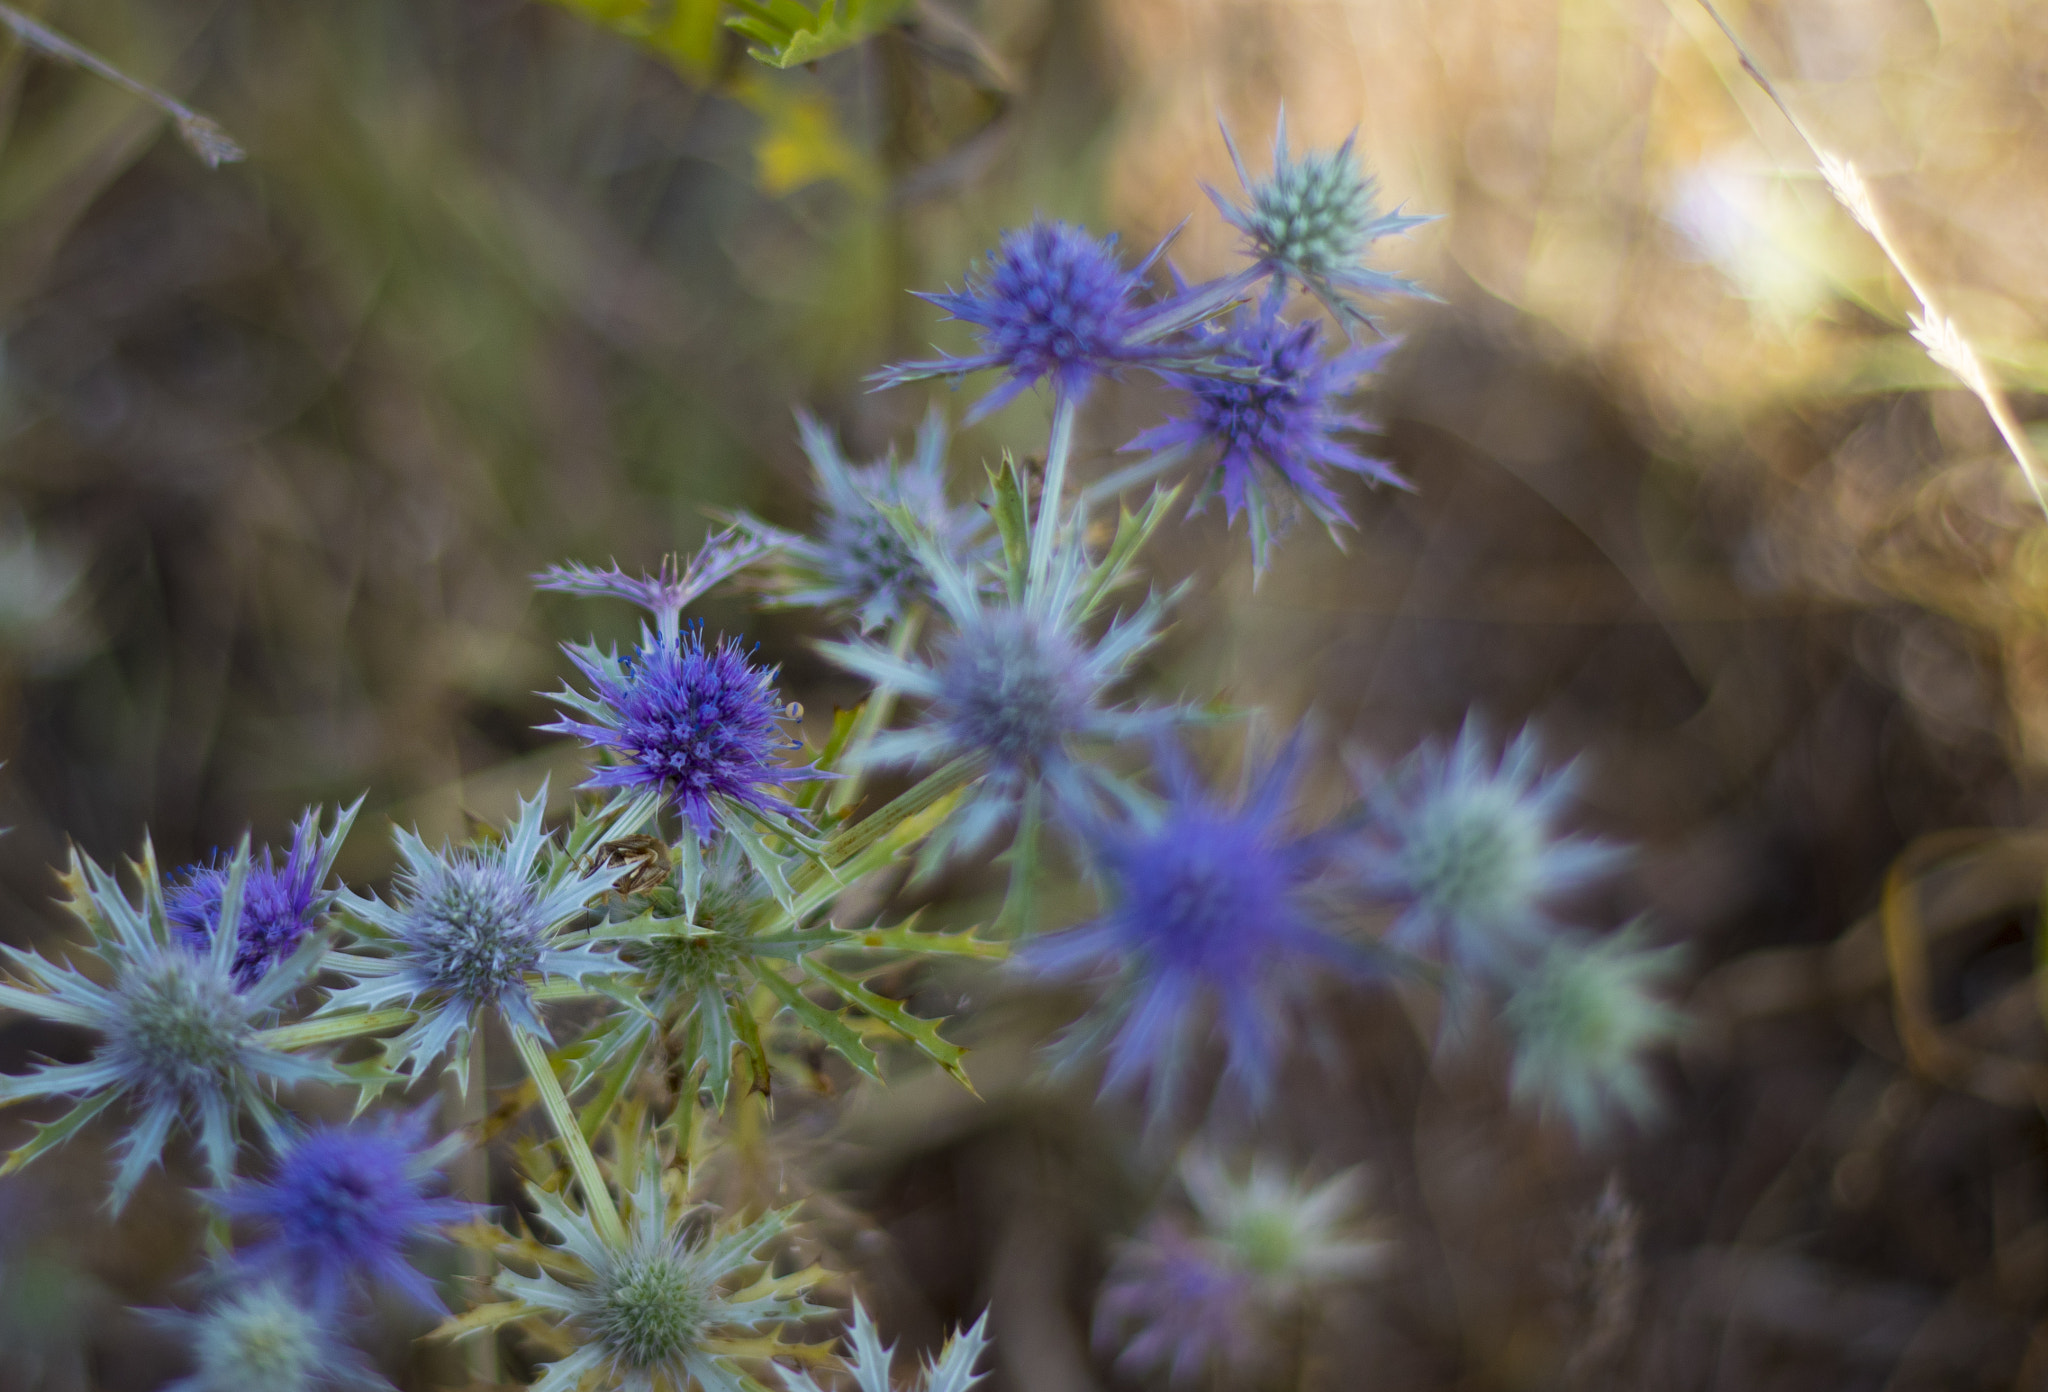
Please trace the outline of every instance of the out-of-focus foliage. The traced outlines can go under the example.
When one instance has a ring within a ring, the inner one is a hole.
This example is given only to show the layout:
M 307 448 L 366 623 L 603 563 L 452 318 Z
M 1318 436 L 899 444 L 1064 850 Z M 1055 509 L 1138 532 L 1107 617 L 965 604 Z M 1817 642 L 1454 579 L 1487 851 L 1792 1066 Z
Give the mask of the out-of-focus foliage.
M 749 39 L 748 55 L 774 68 L 785 68 L 814 63 L 878 35 L 910 8 L 910 0 L 822 0 L 814 9 L 794 0 L 554 0 L 589 20 L 640 44 L 691 75 L 710 76 L 717 68 L 721 25 Z

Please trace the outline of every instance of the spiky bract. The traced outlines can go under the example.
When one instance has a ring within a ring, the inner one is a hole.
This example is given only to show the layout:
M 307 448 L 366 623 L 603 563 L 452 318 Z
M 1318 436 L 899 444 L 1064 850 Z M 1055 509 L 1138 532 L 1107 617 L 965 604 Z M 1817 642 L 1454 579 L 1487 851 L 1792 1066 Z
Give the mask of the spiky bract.
M 1560 1114 L 1584 1137 L 1598 1137 L 1622 1113 L 1639 1119 L 1653 1112 L 1656 1100 L 1644 1062 L 1646 1053 L 1678 1035 L 1684 1016 L 1652 990 L 1675 972 L 1680 962 L 1677 948 L 1646 948 L 1639 929 L 1630 928 L 1594 942 L 1563 941 L 1553 944 L 1508 999 L 1503 1013 L 1513 1040 L 1512 1089 L 1517 1100 L 1536 1106 L 1546 1115 Z
M 991 369 L 1003 370 L 1009 377 L 969 412 L 969 422 L 987 415 L 1043 379 L 1070 399 L 1079 399 L 1093 379 L 1127 366 L 1188 366 L 1187 349 L 1163 341 L 1228 304 L 1249 281 L 1243 278 L 1201 286 L 1149 306 L 1138 303 L 1148 270 L 1164 248 L 1164 241 L 1134 270 L 1123 265 L 1114 236 L 1099 239 L 1070 223 L 1043 219 L 1005 234 L 981 271 L 967 273 L 964 291 L 920 296 L 979 330 L 981 353 L 898 365 L 878 375 L 884 385 Z
M 987 1311 L 971 1326 L 951 1333 L 937 1356 L 920 1369 L 920 1376 L 908 1382 L 901 1392 L 965 1392 L 986 1374 L 975 1372 L 975 1365 L 990 1346 L 986 1333 Z M 884 1344 L 863 1303 L 854 1299 L 851 1338 L 852 1355 L 844 1361 L 858 1392 L 898 1392 L 890 1377 L 894 1346 Z M 776 1366 L 788 1392 L 823 1392 L 809 1373 Z
M 1105 1092 L 1149 1079 L 1155 1109 L 1171 1102 L 1178 1074 L 1202 1039 L 1197 1027 L 1213 1010 L 1230 1072 L 1257 1106 L 1266 1099 L 1296 999 L 1318 965 L 1363 972 L 1372 964 L 1362 951 L 1330 934 L 1319 898 L 1332 844 L 1322 835 L 1295 836 L 1288 828 L 1289 804 L 1305 745 L 1298 736 L 1233 808 L 1209 793 L 1176 746 L 1162 744 L 1158 761 L 1171 798 L 1162 812 L 1137 812 L 1129 825 L 1096 824 L 1085 836 L 1107 881 L 1110 908 L 1098 921 L 1036 940 L 1021 955 L 1022 964 L 1041 973 L 1068 975 L 1113 967 L 1118 977 L 1109 994 L 1067 1044 L 1073 1051 L 1099 1045 L 1106 1053 Z
M 1290 153 L 1284 112 L 1275 131 L 1272 174 L 1262 182 L 1252 179 L 1226 127 L 1223 136 L 1247 198 L 1241 207 L 1212 189 L 1207 190 L 1225 218 L 1245 234 L 1247 252 L 1267 273 L 1302 284 L 1345 324 L 1367 319 L 1353 297 L 1358 295 L 1427 294 L 1412 282 L 1369 267 L 1362 259 L 1374 242 L 1432 220 L 1376 211 L 1376 181 L 1357 163 L 1349 137 L 1334 151 L 1313 151 L 1297 159 Z
M 559 946 L 561 931 L 623 873 L 623 867 L 599 865 L 585 871 L 564 854 L 542 855 L 551 846 L 543 826 L 546 785 L 534 799 L 521 802 L 517 818 L 495 845 L 430 850 L 414 832 L 393 830 L 401 858 L 395 902 L 346 894 L 343 907 L 372 932 L 363 952 L 333 954 L 332 965 L 357 983 L 332 995 L 322 1015 L 406 1005 L 419 1015 L 389 1051 L 393 1059 L 421 1069 L 451 1048 L 460 1076 L 479 1012 L 495 1011 L 512 1027 L 547 1037 L 531 992 L 538 979 L 553 976 L 579 981 L 624 970 L 616 958 L 586 946 Z
M 795 537 L 751 519 L 742 520 L 763 534 L 780 538 L 786 560 L 776 593 L 781 604 L 830 606 L 852 612 L 864 633 L 896 621 L 913 605 L 931 597 L 928 571 L 890 513 L 931 539 L 936 548 L 969 564 L 977 556 L 976 537 L 985 527 L 979 508 L 948 504 L 945 483 L 946 429 L 943 416 L 934 408 L 919 430 L 915 450 L 907 463 L 891 456 L 860 467 L 847 462 L 830 432 L 806 412 L 797 414 L 802 442 L 816 472 L 821 509 L 815 537 Z
M 1272 540 L 1298 508 L 1305 508 L 1327 526 L 1351 525 L 1352 518 L 1329 484 L 1328 470 L 1353 473 L 1380 483 L 1403 483 L 1387 464 L 1360 454 L 1336 438 L 1338 431 L 1369 429 L 1367 420 L 1342 410 L 1342 399 L 1394 346 L 1392 340 L 1325 355 L 1320 344 L 1321 325 L 1311 321 L 1293 325 L 1278 318 L 1279 298 L 1275 295 L 1258 308 L 1241 310 L 1227 332 L 1213 336 L 1217 361 L 1257 371 L 1257 381 L 1173 373 L 1172 379 L 1191 394 L 1190 413 L 1142 432 L 1124 448 L 1131 450 L 1213 449 L 1217 457 L 1196 506 L 1220 494 L 1231 522 L 1249 508 L 1255 567 L 1265 569 Z
M 719 582 L 773 553 L 781 543 L 777 535 L 732 526 L 710 538 L 687 563 L 679 564 L 675 555 L 664 556 L 655 575 L 629 576 L 616 565 L 602 571 L 579 564 L 555 566 L 535 577 L 537 588 L 575 594 L 623 598 L 639 605 L 655 617 L 658 631 L 668 633 L 679 626 L 681 609 Z
M 1497 758 L 1478 721 L 1469 719 L 1449 746 L 1426 744 L 1390 774 L 1361 771 L 1371 823 L 1361 844 L 1363 877 L 1368 890 L 1403 907 L 1388 938 L 1391 945 L 1438 959 L 1454 969 L 1456 981 L 1513 985 L 1559 929 L 1550 902 L 1610 872 L 1624 859 L 1621 850 L 1598 841 L 1560 834 L 1556 825 L 1577 787 L 1573 765 L 1545 773 L 1536 736 L 1526 729 L 1508 742 Z
M 719 1224 L 693 1237 L 683 1209 L 673 1208 L 662 1187 L 660 1163 L 650 1153 L 641 1161 L 624 1246 L 607 1241 L 588 1217 L 551 1192 L 532 1186 L 528 1191 L 541 1221 L 559 1237 L 559 1245 L 534 1277 L 505 1271 L 495 1278 L 498 1288 L 531 1313 L 553 1319 L 577 1346 L 566 1356 L 546 1366 L 534 1392 L 571 1392 L 595 1372 L 618 1392 L 683 1392 L 693 1384 L 703 1392 L 746 1392 L 755 1385 L 732 1364 L 735 1357 L 762 1357 L 777 1325 L 825 1313 L 802 1298 L 822 1273 L 812 1269 L 779 1279 L 765 1274 L 733 1290 L 737 1276 L 762 1262 L 758 1253 L 788 1228 L 793 1210 L 773 1211 L 747 1224 Z
M 261 1033 L 282 1001 L 316 973 L 322 957 L 316 940 L 244 990 L 233 972 L 250 865 L 246 842 L 227 866 L 214 939 L 199 953 L 178 938 L 165 915 L 162 879 L 147 845 L 139 867 L 140 901 L 130 900 L 110 873 L 76 851 L 66 881 L 73 911 L 91 932 L 94 949 L 107 968 L 104 982 L 31 954 L 7 950 L 7 957 L 27 986 L 0 985 L 0 1005 L 97 1032 L 101 1041 L 88 1062 L 45 1066 L 25 1075 L 0 1077 L 0 1103 L 47 1096 L 72 1096 L 82 1099 L 66 1119 L 43 1129 L 16 1154 L 13 1164 L 23 1163 L 66 1136 L 119 1097 L 127 1097 L 132 1110 L 108 1202 L 119 1212 L 181 1118 L 196 1123 L 199 1142 L 213 1181 L 224 1186 L 233 1175 L 237 1116 L 247 1110 L 267 1132 L 274 1132 L 279 1112 L 269 1093 L 275 1085 L 339 1077 L 327 1064 L 270 1048 Z
M 1254 1370 L 1271 1348 L 1279 1322 L 1324 1288 L 1370 1274 L 1384 1264 L 1388 1247 L 1355 1221 L 1362 1183 L 1357 1171 L 1346 1171 L 1314 1187 L 1290 1178 L 1276 1167 L 1257 1162 L 1241 1181 L 1202 1153 L 1193 1153 L 1181 1164 L 1181 1179 L 1198 1219 L 1194 1232 L 1169 1218 L 1156 1221 L 1145 1239 L 1126 1244 L 1110 1271 L 1097 1305 L 1094 1331 L 1098 1346 L 1118 1348 L 1117 1366 L 1133 1373 L 1165 1369 L 1173 1382 L 1186 1382 L 1208 1367 L 1241 1377 Z
M 299 1293 L 272 1281 L 236 1284 L 198 1314 L 159 1314 L 161 1321 L 182 1328 L 190 1341 L 195 1366 L 191 1375 L 168 1384 L 163 1392 L 307 1392 L 339 1387 L 388 1389 L 389 1384 L 369 1370 L 356 1352 L 333 1335 L 333 1313 L 310 1305 Z
M 932 577 L 937 604 L 952 624 L 927 657 L 900 657 L 870 642 L 822 644 L 827 655 L 859 674 L 927 704 L 914 726 L 879 734 L 862 756 L 868 763 L 935 765 L 966 756 L 984 761 L 986 773 L 973 795 L 933 836 L 938 852 L 973 849 L 1010 817 L 1034 788 L 1068 821 L 1092 815 L 1116 789 L 1113 778 L 1081 756 L 1085 746 L 1160 730 L 1178 716 L 1174 710 L 1134 710 L 1112 705 L 1110 693 L 1132 661 L 1154 643 L 1167 600 L 1156 594 L 1117 618 L 1092 641 L 1080 625 L 1093 600 L 1085 558 L 1077 545 L 1054 551 L 1043 583 L 1026 588 L 1020 600 L 990 596 L 958 565 L 929 546 L 919 548 Z
M 236 978 L 245 988 L 259 979 L 270 966 L 288 957 L 327 912 L 336 892 L 323 887 L 363 801 L 359 798 L 355 804 L 337 813 L 331 831 L 321 834 L 318 814 L 309 808 L 293 829 L 292 846 L 282 866 L 278 866 L 269 847 L 249 868 L 233 970 Z M 225 857 L 212 864 L 189 867 L 165 893 L 165 911 L 174 929 L 191 945 L 205 949 L 219 920 L 228 875 Z
M 442 1156 L 424 1147 L 428 1115 L 424 1112 L 386 1115 L 373 1122 L 317 1128 L 295 1138 L 282 1153 L 268 1182 L 239 1184 L 221 1197 L 228 1213 L 262 1223 L 267 1236 L 243 1254 L 250 1265 L 277 1269 L 298 1290 L 325 1307 L 335 1306 L 350 1288 L 376 1282 L 392 1286 L 422 1307 L 436 1312 L 444 1308 L 432 1285 L 408 1260 L 408 1252 L 440 1227 L 468 1217 L 470 1205 L 432 1194 Z
M 773 687 L 774 669 L 757 667 L 730 637 L 707 647 L 699 626 L 668 633 L 643 632 L 640 646 L 626 657 L 587 644 L 564 645 L 566 653 L 593 686 L 588 695 L 566 687 L 551 698 L 586 718 L 564 718 L 540 728 L 576 736 L 617 759 L 594 770 L 584 787 L 660 790 L 687 820 L 700 840 L 708 841 L 719 826 L 744 810 L 772 819 L 787 814 L 787 804 L 768 794 L 788 784 L 822 776 L 814 770 L 775 763 L 776 754 L 802 746 L 783 729 L 791 714 Z

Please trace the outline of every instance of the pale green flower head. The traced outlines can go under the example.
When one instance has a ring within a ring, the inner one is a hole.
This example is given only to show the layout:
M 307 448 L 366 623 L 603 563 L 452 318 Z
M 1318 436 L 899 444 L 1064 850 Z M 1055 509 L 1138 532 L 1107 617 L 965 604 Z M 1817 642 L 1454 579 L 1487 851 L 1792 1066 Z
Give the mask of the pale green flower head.
M 265 1281 L 233 1289 L 197 1314 L 144 1312 L 186 1330 L 195 1367 L 190 1375 L 170 1384 L 164 1392 L 312 1392 L 335 1388 L 389 1388 L 389 1384 L 370 1370 L 355 1351 L 333 1336 L 334 1313 L 275 1283 Z
M 1375 242 L 1428 222 L 1431 218 L 1380 212 L 1376 205 L 1377 180 L 1361 166 L 1349 137 L 1335 150 L 1316 150 L 1297 157 L 1290 149 L 1284 109 L 1276 128 L 1270 176 L 1254 180 L 1226 127 L 1223 136 L 1246 196 L 1244 204 L 1235 204 L 1213 189 L 1207 190 L 1225 218 L 1245 234 L 1247 252 L 1262 270 L 1307 289 L 1347 327 L 1370 322 L 1356 300 L 1362 296 L 1405 295 L 1434 298 L 1414 283 L 1368 265 L 1365 258 Z
M 1645 1054 L 1678 1036 L 1685 1017 L 1652 991 L 1678 969 L 1680 953 L 1677 948 L 1645 948 L 1639 926 L 1633 926 L 1595 943 L 1559 941 L 1546 952 L 1538 968 L 1510 995 L 1503 1014 L 1515 1041 L 1510 1085 L 1517 1101 L 1536 1106 L 1545 1115 L 1561 1114 L 1583 1137 L 1605 1132 L 1618 1112 L 1642 1119 L 1655 1110 L 1656 1100 L 1644 1062 Z
M 759 1392 L 735 1361 L 771 1358 L 780 1350 L 777 1327 L 828 1313 L 803 1297 L 825 1273 L 814 1266 L 780 1278 L 768 1274 L 761 1251 L 790 1228 L 794 1208 L 772 1211 L 747 1223 L 692 1224 L 691 1206 L 667 1188 L 659 1157 L 650 1150 L 641 1156 L 629 1196 L 624 1244 L 606 1238 L 592 1218 L 559 1195 L 531 1185 L 528 1192 L 542 1222 L 559 1241 L 535 1276 L 501 1272 L 495 1285 L 512 1300 L 506 1319 L 532 1315 L 551 1320 L 574 1345 L 571 1352 L 546 1366 L 534 1392 L 569 1392 L 589 1386 L 628 1392 Z
M 1389 1246 L 1359 1222 L 1365 1181 L 1358 1169 L 1345 1170 L 1315 1186 L 1289 1175 L 1268 1161 L 1256 1161 L 1241 1179 L 1212 1156 L 1195 1152 L 1184 1159 L 1180 1168 L 1183 1185 L 1210 1241 L 1233 1267 L 1252 1276 L 1268 1299 L 1283 1303 L 1309 1288 L 1369 1274 L 1385 1261 Z

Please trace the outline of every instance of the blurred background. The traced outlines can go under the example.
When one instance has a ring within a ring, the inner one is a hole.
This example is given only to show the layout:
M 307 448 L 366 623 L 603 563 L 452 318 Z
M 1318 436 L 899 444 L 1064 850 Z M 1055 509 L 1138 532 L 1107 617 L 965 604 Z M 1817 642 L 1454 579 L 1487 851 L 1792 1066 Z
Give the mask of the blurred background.
M 1910 298 L 1692 0 L 923 0 L 875 40 L 778 72 L 713 27 L 701 44 L 636 41 L 632 0 L 53 0 L 33 13 L 219 119 L 251 157 L 211 171 L 134 96 L 11 47 L 0 60 L 0 759 L 0 938 L 18 945 L 62 930 L 50 870 L 71 843 L 104 860 L 153 835 L 167 865 L 194 860 L 247 829 L 276 841 L 305 804 L 370 795 L 342 871 L 358 884 L 386 872 L 391 819 L 452 835 L 549 775 L 566 798 L 578 751 L 541 734 L 565 639 L 626 632 L 619 607 L 533 592 L 528 576 L 559 559 L 644 565 L 705 535 L 707 507 L 806 521 L 791 407 L 817 410 L 863 455 L 907 436 L 928 397 L 864 392 L 863 373 L 959 336 L 905 290 L 945 286 L 1005 227 L 1042 210 L 1148 246 L 1192 214 L 1173 255 L 1191 276 L 1225 268 L 1234 240 L 1199 188 L 1235 184 L 1219 118 L 1259 173 L 1281 104 L 1298 146 L 1356 137 L 1389 202 L 1442 219 L 1383 248 L 1442 299 L 1392 311 L 1403 344 L 1367 403 L 1414 494 L 1360 492 L 1346 549 L 1302 529 L 1254 590 L 1243 537 L 1210 515 L 1173 526 L 1155 565 L 1194 589 L 1148 680 L 1313 719 L 1327 745 L 1389 758 L 1479 711 L 1497 731 L 1534 720 L 1554 756 L 1584 753 L 1589 829 L 1641 843 L 1635 868 L 1594 911 L 1685 947 L 1691 1032 L 1658 1067 L 1664 1117 L 1589 1146 L 1507 1109 L 1495 1042 L 1435 1056 L 1400 1001 L 1331 990 L 1321 1058 L 1304 1062 L 1260 1148 L 1311 1175 L 1363 1164 L 1391 1270 L 1336 1293 L 1276 1388 L 1962 1388 L 2048 1385 L 2048 1042 L 2034 967 L 2048 840 L 2037 824 L 2048 735 L 2048 531 L 1984 413 L 1906 335 Z M 1058 1017 L 1018 999 L 963 1024 L 984 1102 L 919 1079 L 788 1125 L 794 1171 L 838 1196 L 829 1224 L 888 1329 L 920 1348 L 992 1299 L 1003 1392 L 1140 1387 L 1089 1341 L 1089 1310 L 1112 1253 L 1164 1189 L 1127 1121 L 1031 1081 L 1025 1054 Z M 1896 229 L 2029 418 L 2048 389 L 2048 8 L 2018 0 L 1730 0 L 1726 10 L 1818 137 L 1862 168 Z M 0 1388 L 155 1388 L 181 1370 L 174 1342 L 122 1307 L 178 1301 L 200 1220 L 169 1181 L 110 1226 L 86 1151 L 0 1183 Z M 717 597 L 705 617 L 759 641 L 816 723 L 858 694 L 812 652 L 817 625 Z M 1076 467 L 1098 474 L 1169 399 L 1135 379 L 1092 407 Z M 953 467 L 1042 447 L 1048 406 L 1030 396 L 959 438 Z M 460 1369 L 393 1314 L 384 1366 L 406 1386 L 459 1384 Z M 79 1045 L 0 1020 L 0 1068 Z

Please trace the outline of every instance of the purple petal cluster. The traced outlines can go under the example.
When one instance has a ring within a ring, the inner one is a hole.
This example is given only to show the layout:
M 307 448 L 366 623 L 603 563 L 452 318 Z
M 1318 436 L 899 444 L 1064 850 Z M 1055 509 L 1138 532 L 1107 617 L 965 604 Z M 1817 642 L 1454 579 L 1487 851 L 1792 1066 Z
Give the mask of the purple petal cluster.
M 1396 345 L 1393 339 L 1325 356 L 1320 343 L 1321 327 L 1317 322 L 1289 323 L 1279 318 L 1277 298 L 1269 297 L 1261 308 L 1241 310 L 1229 329 L 1212 337 L 1216 362 L 1249 370 L 1246 380 L 1175 373 L 1168 376 L 1190 394 L 1190 412 L 1139 434 L 1126 449 L 1161 451 L 1177 447 L 1211 447 L 1217 452 L 1213 490 L 1221 495 L 1232 522 L 1250 501 L 1267 502 L 1277 481 L 1327 523 L 1350 523 L 1352 519 L 1326 480 L 1329 469 L 1352 473 L 1383 483 L 1403 484 L 1388 464 L 1360 454 L 1336 438 L 1340 431 L 1369 429 L 1371 423 L 1342 409 L 1342 400 Z
M 1178 750 L 1166 746 L 1159 757 L 1172 800 L 1151 825 L 1100 829 L 1092 836 L 1113 903 L 1099 921 L 1040 939 L 1024 951 L 1025 965 L 1056 976 L 1111 963 L 1122 969 L 1124 990 L 1112 994 L 1108 1018 L 1093 1032 L 1107 1047 L 1106 1091 L 1149 1077 L 1155 1108 L 1170 1102 L 1171 1081 L 1196 1043 L 1195 1028 L 1206 1005 L 1213 1002 L 1230 1072 L 1258 1105 L 1269 1090 L 1285 1030 L 1290 998 L 1304 982 L 1304 969 L 1323 963 L 1356 970 L 1367 966 L 1366 955 L 1323 930 L 1315 894 L 1329 857 L 1326 837 L 1290 834 L 1286 809 L 1302 756 L 1298 738 L 1258 781 L 1240 807 L 1226 806 L 1203 788 Z
M 1134 270 L 1122 264 L 1114 237 L 1098 238 L 1067 222 L 1042 219 L 1006 234 L 981 271 L 967 273 L 964 291 L 919 294 L 979 330 L 982 353 L 899 365 L 880 374 L 883 385 L 990 369 L 1006 371 L 1010 380 L 979 401 L 968 419 L 985 416 L 1044 379 L 1070 399 L 1077 399 L 1095 377 L 1112 374 L 1122 367 L 1183 361 L 1184 350 L 1161 341 L 1227 304 L 1238 283 L 1207 285 L 1149 306 L 1137 300 L 1164 242 Z
M 783 729 L 789 714 L 772 683 L 773 670 L 754 666 L 736 641 L 729 638 L 707 647 L 699 625 L 672 634 L 648 635 L 634 654 L 621 658 L 574 645 L 566 650 L 594 688 L 588 697 L 568 690 L 554 697 L 590 719 L 566 718 L 541 728 L 577 736 L 595 748 L 612 751 L 619 761 L 596 769 L 585 786 L 663 790 L 702 840 L 710 840 L 720 815 L 719 800 L 769 813 L 785 810 L 765 790 L 823 775 L 774 762 L 776 753 L 800 746 Z
M 427 1310 L 444 1308 L 431 1283 L 410 1264 L 408 1250 L 443 1226 L 469 1217 L 470 1205 L 429 1192 L 437 1178 L 436 1162 L 422 1150 L 428 1116 L 424 1113 L 384 1117 L 373 1124 L 315 1129 L 299 1138 L 282 1154 L 269 1183 L 241 1185 L 222 1196 L 228 1213 L 263 1224 L 269 1235 L 244 1255 L 249 1264 L 273 1269 L 291 1280 L 299 1291 L 322 1305 L 337 1304 L 349 1290 L 372 1281 L 390 1285 Z
M 1127 1246 L 1097 1300 L 1093 1334 L 1098 1348 L 1120 1347 L 1115 1362 L 1119 1371 L 1137 1375 L 1163 1367 L 1174 1384 L 1185 1383 L 1210 1366 L 1241 1370 L 1253 1364 L 1263 1342 L 1255 1314 L 1256 1281 L 1251 1273 L 1221 1263 L 1208 1245 L 1189 1236 L 1169 1221 L 1155 1223 L 1146 1240 Z
M 321 838 L 316 817 L 310 812 L 295 826 L 292 848 L 280 867 L 268 847 L 247 872 L 233 968 L 235 982 L 245 989 L 259 980 L 273 963 L 288 957 L 324 914 L 333 895 L 320 887 L 325 875 Z M 177 936 L 196 949 L 205 950 L 220 919 L 228 877 L 227 858 L 217 855 L 213 863 L 188 867 L 177 882 L 166 887 L 165 912 Z

